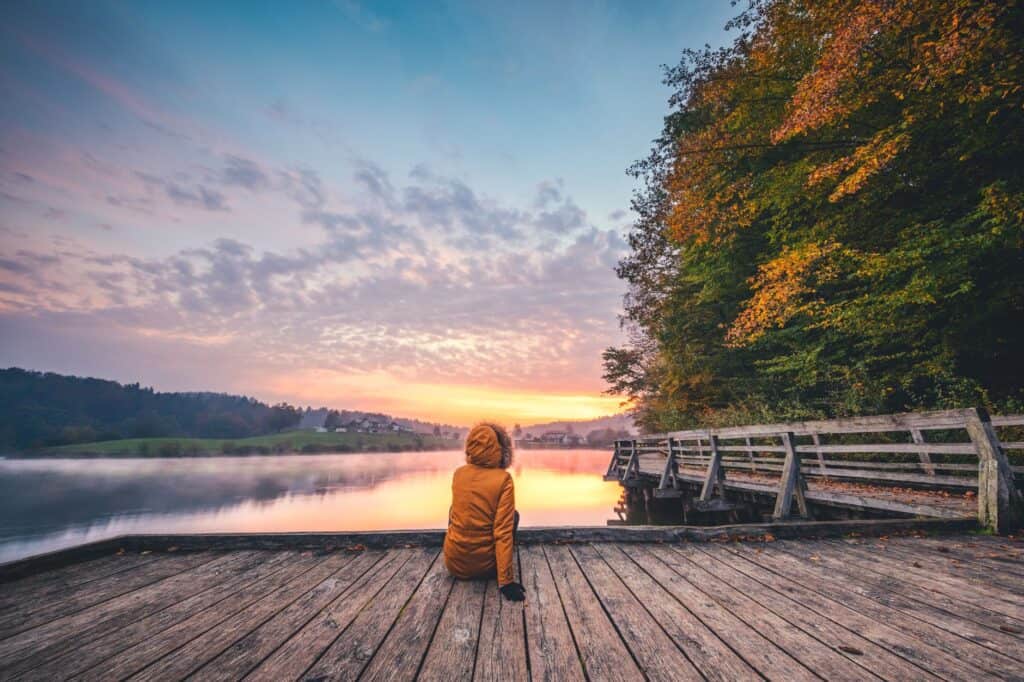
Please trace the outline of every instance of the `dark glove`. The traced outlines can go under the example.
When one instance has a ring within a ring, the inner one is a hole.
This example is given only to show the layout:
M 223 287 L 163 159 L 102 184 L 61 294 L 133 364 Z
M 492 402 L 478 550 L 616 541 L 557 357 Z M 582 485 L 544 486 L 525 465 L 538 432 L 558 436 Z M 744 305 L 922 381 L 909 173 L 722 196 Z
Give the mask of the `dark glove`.
M 501 587 L 500 590 L 505 599 L 515 602 L 523 601 L 525 598 L 525 591 L 523 586 L 516 582 L 512 582 Z

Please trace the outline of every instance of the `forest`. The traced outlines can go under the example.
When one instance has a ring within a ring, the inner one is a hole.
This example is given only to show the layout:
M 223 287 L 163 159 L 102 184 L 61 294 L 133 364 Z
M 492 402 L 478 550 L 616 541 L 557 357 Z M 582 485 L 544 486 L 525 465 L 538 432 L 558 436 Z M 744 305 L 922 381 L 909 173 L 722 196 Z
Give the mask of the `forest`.
M 7 368 L 0 371 L 0 450 L 20 450 L 128 438 L 183 437 L 208 438 L 240 438 L 275 433 L 297 424 L 301 418 L 300 409 L 284 403 L 272 406 L 247 397 L 215 393 L 163 393 L 135 384 L 123 385 L 113 381 Z
M 1005 412 L 1024 412 L 1024 11 L 1016 0 L 913 0 L 815 1 L 754 0 L 730 24 L 736 39 L 725 48 L 686 49 L 677 65 L 665 68 L 664 82 L 671 92 L 663 129 L 648 155 L 629 169 L 642 188 L 634 195 L 630 251 L 616 271 L 628 285 L 622 318 L 628 341 L 603 353 L 608 392 L 622 395 L 645 431 L 663 431 L 699 424 L 733 424 L 970 406 Z

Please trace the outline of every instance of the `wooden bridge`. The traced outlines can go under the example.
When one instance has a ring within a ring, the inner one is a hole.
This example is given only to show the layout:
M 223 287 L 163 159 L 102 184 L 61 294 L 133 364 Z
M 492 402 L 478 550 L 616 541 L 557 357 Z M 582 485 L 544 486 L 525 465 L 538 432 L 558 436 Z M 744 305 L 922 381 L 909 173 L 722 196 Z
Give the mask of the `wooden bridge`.
M 771 509 L 770 519 L 786 520 L 795 514 L 802 518 L 834 518 L 839 514 L 859 513 L 871 516 L 921 517 L 941 519 L 977 518 L 982 526 L 999 532 L 1019 527 L 1024 516 L 1019 479 L 1024 467 L 1011 465 L 1007 453 L 1024 451 L 1024 437 L 1012 437 L 1024 424 L 1023 415 L 990 417 L 980 408 L 823 421 L 690 430 L 617 442 L 605 477 L 657 499 L 683 498 L 683 512 L 699 513 L 761 507 Z
M 446 574 L 438 545 L 442 533 L 124 538 L 0 568 L 0 680 L 295 680 L 348 679 L 500 680 L 866 680 L 946 680 L 1021 679 L 1024 665 L 1024 542 L 974 535 L 773 540 L 771 535 L 741 542 L 678 542 L 680 529 L 525 529 L 517 553 L 518 572 L 528 594 L 524 605 L 502 600 L 493 581 L 455 581 Z M 793 522 L 778 528 L 842 529 L 843 524 Z M 862 522 L 890 535 L 904 522 Z

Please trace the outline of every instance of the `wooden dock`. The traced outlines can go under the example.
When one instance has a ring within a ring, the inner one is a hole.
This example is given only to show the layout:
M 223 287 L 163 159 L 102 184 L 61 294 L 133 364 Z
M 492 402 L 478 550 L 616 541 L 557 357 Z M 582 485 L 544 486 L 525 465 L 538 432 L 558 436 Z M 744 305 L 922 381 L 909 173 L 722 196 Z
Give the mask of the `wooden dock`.
M 840 518 L 851 513 L 877 517 L 952 519 L 977 518 L 982 526 L 996 532 L 1009 532 L 1024 525 L 1024 467 L 1019 464 L 1024 447 L 1024 415 L 990 416 L 980 408 L 898 414 L 831 420 L 688 430 L 617 441 L 604 478 L 643 491 L 645 498 L 681 499 L 684 519 L 689 512 L 744 510 L 747 516 L 759 514 L 777 521 L 792 518 Z
M 524 605 L 502 601 L 493 581 L 456 582 L 447 575 L 437 545 L 411 542 L 417 535 L 392 535 L 389 547 L 339 543 L 328 549 L 264 549 L 259 542 L 228 549 L 198 549 L 185 545 L 153 551 L 109 543 L 73 563 L 0 576 L 0 672 L 3 680 L 179 680 L 399 679 L 605 680 L 616 679 L 943 680 L 1022 679 L 1024 668 L 1024 541 L 959 533 L 930 537 L 800 539 L 733 542 L 523 542 L 518 548 L 518 567 L 529 598 Z

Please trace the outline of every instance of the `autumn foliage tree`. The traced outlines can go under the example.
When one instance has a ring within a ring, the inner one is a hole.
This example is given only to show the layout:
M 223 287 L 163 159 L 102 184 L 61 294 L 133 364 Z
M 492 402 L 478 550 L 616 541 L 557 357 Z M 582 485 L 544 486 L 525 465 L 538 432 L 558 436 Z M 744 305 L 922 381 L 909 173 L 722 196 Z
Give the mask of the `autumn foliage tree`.
M 739 34 L 729 48 L 684 51 L 680 64 L 666 70 L 665 82 L 672 90 L 665 125 L 649 156 L 630 169 L 644 184 L 632 203 L 637 219 L 629 238 L 631 250 L 617 271 L 630 284 L 623 317 L 630 343 L 605 351 L 605 375 L 613 392 L 627 396 L 645 427 L 658 431 L 695 423 L 833 416 L 979 404 L 1002 410 L 1024 407 L 1024 35 L 1024 11 L 1015 0 L 818 0 L 802 2 L 756 0 L 730 24 Z

